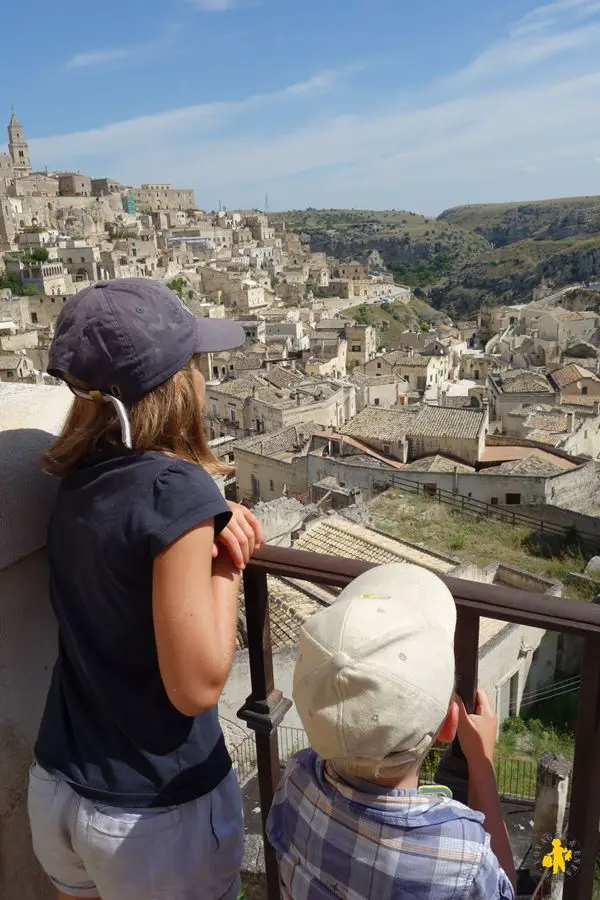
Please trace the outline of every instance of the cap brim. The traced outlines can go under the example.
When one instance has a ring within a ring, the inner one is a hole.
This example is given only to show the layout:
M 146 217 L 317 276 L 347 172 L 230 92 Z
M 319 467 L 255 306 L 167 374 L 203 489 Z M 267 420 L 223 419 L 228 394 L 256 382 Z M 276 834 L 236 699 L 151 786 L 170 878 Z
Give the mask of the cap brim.
M 237 322 L 227 319 L 211 319 L 207 317 L 196 317 L 196 342 L 195 353 L 219 352 L 236 349 L 245 343 L 246 337 L 244 330 Z

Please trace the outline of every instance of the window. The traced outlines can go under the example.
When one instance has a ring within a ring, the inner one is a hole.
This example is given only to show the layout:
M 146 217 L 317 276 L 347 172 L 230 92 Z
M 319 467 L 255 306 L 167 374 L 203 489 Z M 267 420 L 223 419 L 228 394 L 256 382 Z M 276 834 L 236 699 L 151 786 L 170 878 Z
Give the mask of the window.
M 31 320 L 32 324 L 37 324 L 38 322 L 38 316 L 36 312 L 32 312 L 31 315 Z
M 381 362 L 378 362 L 377 365 L 377 369 L 381 369 L 382 367 L 382 366 Z
M 383 449 L 384 449 L 384 453 L 389 454 L 390 452 L 390 446 L 386 444 L 384 444 Z
M 272 480 L 271 479 L 269 483 L 270 487 L 270 491 L 273 492 L 274 490 L 274 481 Z
M 581 390 L 582 395 L 584 396 L 588 394 L 588 386 L 584 385 Z
M 7 370 L 6 373 L 6 377 L 9 379 L 13 377 L 14 375 L 14 370 Z
M 519 505 L 521 502 L 521 493 L 506 493 L 506 505 Z
M 380 404 L 380 398 L 375 398 L 374 400 L 374 404 L 375 406 L 379 406 Z
M 67 261 L 70 264 L 74 263 L 73 262 L 73 260 L 70 256 Z
M 83 263 L 85 263 L 85 257 L 83 256 L 81 256 L 80 261 Z
M 491 505 L 498 505 L 498 497 L 492 497 L 490 501 Z

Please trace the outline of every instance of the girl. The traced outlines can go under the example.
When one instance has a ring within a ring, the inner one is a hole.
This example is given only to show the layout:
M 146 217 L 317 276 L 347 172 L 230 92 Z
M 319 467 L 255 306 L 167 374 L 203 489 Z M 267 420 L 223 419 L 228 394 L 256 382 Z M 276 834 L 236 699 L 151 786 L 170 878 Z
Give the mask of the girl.
M 38 737 L 29 788 L 29 811 L 35 853 L 61 898 L 82 897 L 109 900 L 236 900 L 243 850 L 242 802 L 218 720 L 217 703 L 230 670 L 235 644 L 240 572 L 264 537 L 252 513 L 224 501 L 211 475 L 227 470 L 208 450 L 201 417 L 205 383 L 196 366 L 198 353 L 231 349 L 244 343 L 243 329 L 231 320 L 196 319 L 165 285 L 143 279 L 122 279 L 89 287 L 66 303 L 57 321 L 48 371 L 67 383 L 76 396 L 61 434 L 45 456 L 45 470 L 61 478 L 48 535 L 51 601 L 59 623 L 59 652 Z

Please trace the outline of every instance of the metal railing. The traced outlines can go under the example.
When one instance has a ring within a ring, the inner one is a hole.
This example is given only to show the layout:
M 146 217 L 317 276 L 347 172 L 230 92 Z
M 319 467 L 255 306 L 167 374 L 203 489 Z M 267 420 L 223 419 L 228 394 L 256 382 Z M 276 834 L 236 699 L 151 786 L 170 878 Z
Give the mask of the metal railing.
M 537 761 L 530 758 L 497 756 L 494 761 L 499 794 L 504 798 L 510 800 L 534 800 L 536 795 L 537 769 Z M 233 765 L 242 786 L 257 774 L 258 767 L 256 744 L 253 736 L 249 736 L 230 750 Z M 277 731 L 279 765 L 283 768 L 290 758 L 299 751 L 310 746 L 306 732 L 301 728 L 285 726 L 280 726 Z M 420 774 L 422 783 L 432 783 L 443 757 L 444 748 L 434 747 L 429 753 L 424 762 Z
M 582 853 L 581 869 L 564 884 L 564 900 L 591 900 L 598 844 L 598 825 L 600 818 L 600 609 L 597 605 L 514 589 L 442 576 L 457 605 L 457 625 L 455 639 L 457 689 L 468 709 L 472 710 L 478 679 L 479 625 L 482 617 L 564 633 L 584 638 L 567 836 L 576 842 Z M 267 574 L 341 588 L 373 566 L 365 562 L 267 546 L 254 557 L 244 573 L 244 584 L 251 683 L 251 693 L 238 715 L 255 732 L 260 804 L 264 825 L 280 776 L 278 729 L 291 704 L 275 686 L 270 631 Z M 443 757 L 436 780 L 451 787 L 456 798 L 467 802 L 468 770 L 459 744 L 456 740 Z M 269 900 L 280 900 L 279 879 L 274 850 L 265 841 L 265 860 Z

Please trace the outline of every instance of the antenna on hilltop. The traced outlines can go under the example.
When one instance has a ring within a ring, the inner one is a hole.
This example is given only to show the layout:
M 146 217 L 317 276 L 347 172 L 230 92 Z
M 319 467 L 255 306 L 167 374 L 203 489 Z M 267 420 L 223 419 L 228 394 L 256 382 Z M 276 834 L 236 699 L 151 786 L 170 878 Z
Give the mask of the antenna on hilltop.
M 269 209 L 269 205 L 268 192 L 266 192 L 265 195 L 265 201 L 264 210 L 265 214 L 268 213 Z

